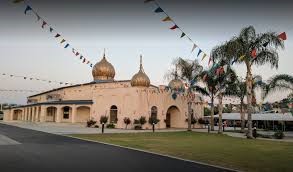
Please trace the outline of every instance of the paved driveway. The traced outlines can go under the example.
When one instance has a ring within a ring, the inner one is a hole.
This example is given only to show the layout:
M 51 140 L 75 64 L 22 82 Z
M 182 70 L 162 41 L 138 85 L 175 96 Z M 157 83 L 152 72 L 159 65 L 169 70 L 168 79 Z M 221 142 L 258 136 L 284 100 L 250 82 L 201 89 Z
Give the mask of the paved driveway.
M 147 172 L 154 171 L 163 172 L 188 171 L 192 172 L 209 171 L 225 171 L 225 170 L 213 167 L 198 164 L 147 153 L 96 143 L 84 141 L 57 135 L 50 134 L 32 130 L 20 128 L 3 124 L 0 124 L 0 134 L 4 144 L 0 145 L 0 171 L 7 172 L 21 171 L 32 172 L 36 171 L 61 172 L 68 170 L 72 172 L 78 171 L 82 172 L 88 170 L 103 172 L 132 171 L 141 172 Z

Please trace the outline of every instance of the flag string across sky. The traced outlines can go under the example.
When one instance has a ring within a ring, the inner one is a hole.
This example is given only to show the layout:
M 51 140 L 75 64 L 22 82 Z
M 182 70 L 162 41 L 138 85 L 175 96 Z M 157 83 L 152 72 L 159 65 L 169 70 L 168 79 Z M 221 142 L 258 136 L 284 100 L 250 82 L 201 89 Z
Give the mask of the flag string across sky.
M 156 13 L 163 13 L 165 14 L 165 18 L 162 19 L 163 22 L 171 22 L 173 24 L 172 27 L 169 28 L 172 30 L 176 30 L 176 29 L 180 30 L 181 33 L 180 38 L 186 37 L 192 44 L 191 54 L 192 53 L 193 53 L 195 49 L 198 49 L 197 57 L 202 57 L 201 60 L 204 60 L 208 55 L 195 43 L 196 42 L 192 40 L 190 36 L 188 36 L 178 24 L 168 15 L 166 11 L 162 9 L 158 2 L 155 0 L 145 0 L 144 3 L 154 3 L 156 5 L 156 9 L 153 11 Z
M 21 78 L 25 80 L 31 80 L 31 81 L 33 80 L 38 81 L 42 81 L 48 83 L 54 83 L 62 85 L 75 85 L 75 84 L 67 82 L 63 82 L 50 80 L 38 78 L 34 77 L 22 76 L 12 74 L 2 73 L 1 76 L 5 76 L 13 78 Z
M 0 89 L 0 92 L 41 92 L 43 91 L 33 90 L 21 90 L 7 89 Z
M 41 17 L 28 3 L 26 0 L 14 0 L 13 3 L 24 3 L 26 6 L 24 13 L 26 15 L 30 13 L 31 12 L 36 16 L 37 20 L 37 22 L 41 22 L 41 28 L 44 29 L 49 29 L 49 32 L 54 35 L 54 36 L 64 48 L 64 49 L 68 49 L 71 48 L 72 52 L 74 55 L 75 56 L 79 58 L 76 58 L 82 62 L 82 63 L 91 66 L 89 67 L 93 67 L 93 63 L 82 55 L 77 49 L 73 47 L 71 43 L 70 43 L 58 32 Z

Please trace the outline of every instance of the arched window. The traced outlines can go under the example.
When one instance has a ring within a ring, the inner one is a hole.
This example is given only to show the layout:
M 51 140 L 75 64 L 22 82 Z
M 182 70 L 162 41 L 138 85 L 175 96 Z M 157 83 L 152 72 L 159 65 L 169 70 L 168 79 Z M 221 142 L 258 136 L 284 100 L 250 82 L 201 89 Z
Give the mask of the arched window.
M 151 109 L 151 118 L 157 118 L 157 107 L 155 106 L 154 105 Z
M 118 117 L 117 119 L 118 110 L 117 106 L 113 105 L 112 107 L 111 105 L 110 112 L 110 123 L 117 123 Z
M 69 115 L 70 107 L 67 106 L 63 108 L 63 118 L 65 119 L 69 119 Z

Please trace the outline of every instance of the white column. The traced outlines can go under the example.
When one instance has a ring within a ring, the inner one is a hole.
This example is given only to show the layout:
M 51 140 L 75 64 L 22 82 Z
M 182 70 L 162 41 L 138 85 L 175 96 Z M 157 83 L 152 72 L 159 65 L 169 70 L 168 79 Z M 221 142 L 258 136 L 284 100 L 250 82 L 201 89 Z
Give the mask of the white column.
M 75 123 L 76 119 L 75 121 L 76 117 L 76 114 L 77 110 L 76 105 L 73 105 L 72 108 L 72 115 L 71 113 L 72 117 L 71 115 L 72 123 Z
M 47 113 L 46 115 L 47 111 L 46 106 L 41 106 L 41 113 L 39 114 L 40 116 L 40 122 L 45 122 L 46 121 L 46 117 Z
M 59 123 L 61 122 L 62 112 L 62 110 L 60 106 L 57 107 L 56 118 L 56 122 Z
M 10 109 L 9 120 L 12 121 L 13 119 L 13 114 L 14 110 L 12 109 Z

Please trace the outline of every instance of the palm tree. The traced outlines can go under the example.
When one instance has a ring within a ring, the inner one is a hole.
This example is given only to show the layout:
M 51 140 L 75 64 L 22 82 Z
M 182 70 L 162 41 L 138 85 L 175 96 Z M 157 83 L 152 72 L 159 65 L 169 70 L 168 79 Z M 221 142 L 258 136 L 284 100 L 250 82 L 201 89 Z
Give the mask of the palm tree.
M 175 59 L 174 62 L 173 62 L 176 67 L 176 70 L 168 74 L 169 77 L 175 77 L 175 79 L 179 78 L 181 80 L 188 86 L 187 90 L 184 90 L 187 92 L 188 98 L 194 91 L 194 87 L 196 86 L 196 82 L 195 78 L 202 72 L 203 68 L 196 60 L 191 60 L 185 59 L 178 57 L 180 58 Z M 188 131 L 191 131 L 192 110 L 191 106 L 192 104 L 192 100 L 188 99 Z
M 277 51 L 279 47 L 284 48 L 283 40 L 279 38 L 275 32 L 269 32 L 257 34 L 253 26 L 248 26 L 250 27 L 243 28 L 238 36 L 227 42 L 225 50 L 227 54 L 225 56 L 231 61 L 238 63 L 245 64 L 247 72 L 246 73 L 246 85 L 247 93 L 248 127 L 248 131 L 247 138 L 252 138 L 252 121 L 251 117 L 252 109 L 252 76 L 253 76 L 252 71 L 252 65 L 259 65 L 270 64 L 272 68 L 278 68 L 278 61 L 279 57 Z
M 267 97 L 269 93 L 270 93 L 276 90 L 288 90 L 292 92 L 293 94 L 293 76 L 285 74 L 278 74 L 280 75 L 276 75 L 270 78 L 266 84 L 263 88 L 263 98 Z

